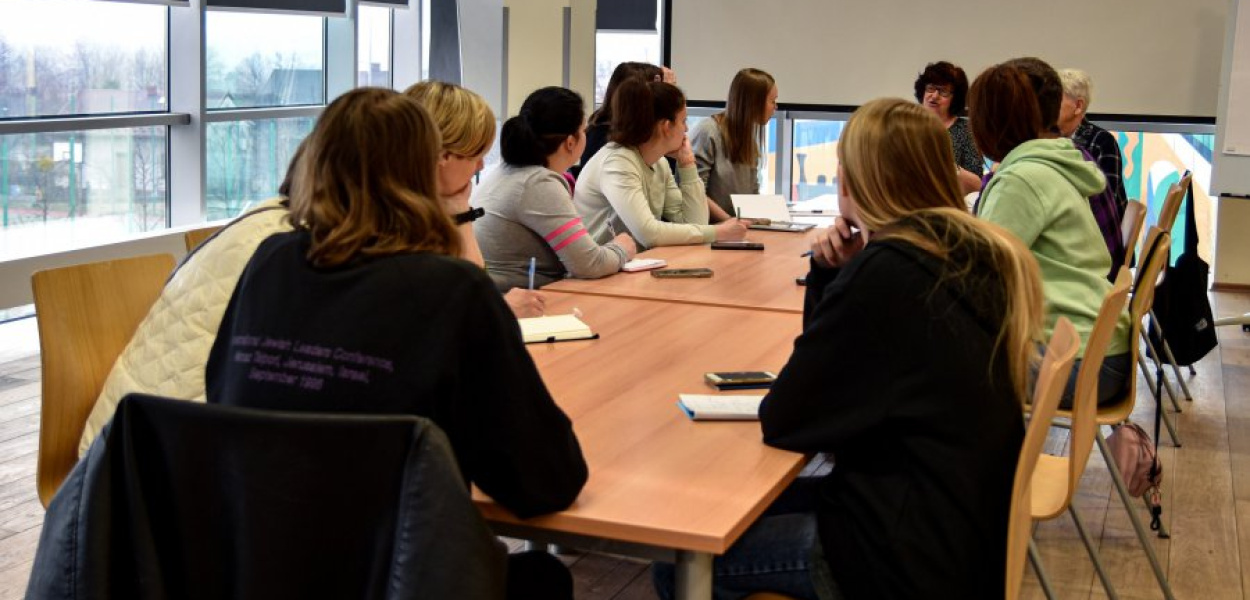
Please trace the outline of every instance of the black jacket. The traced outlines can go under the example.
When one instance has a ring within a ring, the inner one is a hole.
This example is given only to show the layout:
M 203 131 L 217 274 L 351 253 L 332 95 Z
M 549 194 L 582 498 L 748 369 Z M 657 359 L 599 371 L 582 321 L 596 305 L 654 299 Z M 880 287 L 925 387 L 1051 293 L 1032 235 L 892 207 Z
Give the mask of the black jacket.
M 27 594 L 30 599 L 362 598 L 395 600 L 411 598 L 503 598 L 506 556 L 468 496 L 445 437 L 430 421 L 413 417 L 373 417 L 277 413 L 130 395 L 121 402 L 112 422 L 72 472 L 48 508 Z
M 432 419 L 447 434 L 465 478 L 522 518 L 566 508 L 576 497 L 587 479 L 587 468 L 569 419 L 553 401 L 521 339 L 519 325 L 484 270 L 462 260 L 426 253 L 385 256 L 330 269 L 314 268 L 305 257 L 310 243 L 307 232 L 275 234 L 260 245 L 244 271 L 225 312 L 206 370 L 207 399 L 211 403 L 296 411 L 419 415 Z
M 873 241 L 841 271 L 815 268 L 809 273 L 804 332 L 795 342 L 794 352 L 761 406 L 760 415 L 767 444 L 800 452 L 833 452 L 837 465 L 821 484 L 818 511 L 819 537 L 833 574 L 846 598 L 1002 598 L 1006 536 L 1014 471 L 1023 437 L 1022 415 L 1004 363 L 990 361 L 1003 306 L 993 270 L 983 268 L 958 276 L 943 272 L 944 264 L 907 243 Z

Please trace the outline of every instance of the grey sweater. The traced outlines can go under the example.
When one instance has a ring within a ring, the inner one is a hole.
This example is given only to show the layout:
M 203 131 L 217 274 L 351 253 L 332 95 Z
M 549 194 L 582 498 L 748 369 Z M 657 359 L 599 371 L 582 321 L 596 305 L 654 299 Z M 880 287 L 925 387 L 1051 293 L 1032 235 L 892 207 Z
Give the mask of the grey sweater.
M 473 192 L 471 205 L 485 209 L 486 214 L 475 223 L 474 232 L 486 263 L 486 268 L 500 292 L 507 292 L 510 288 L 527 286 L 530 258 L 536 259 L 535 286 L 539 287 L 568 276 L 587 279 L 603 277 L 617 272 L 627 260 L 625 250 L 613 243 L 600 246 L 591 238 L 574 208 L 568 184 L 562 175 L 541 166 L 512 166 L 505 163 L 491 170 Z
M 730 215 L 734 215 L 731 194 L 758 194 L 760 188 L 757 165 L 732 163 L 727 146 L 719 126 L 713 118 L 709 117 L 698 122 L 690 135 L 690 139 L 695 158 L 698 175 L 703 182 L 706 189 L 706 195 L 714 201 Z
M 610 142 L 592 157 L 580 173 L 573 204 L 584 219 L 592 237 L 602 243 L 613 238 L 613 228 L 618 233 L 628 231 L 641 246 L 649 248 L 670 245 L 702 244 L 715 241 L 715 229 L 708 224 L 709 213 L 703 187 L 694 166 L 679 168 L 681 182 L 678 186 L 666 161 L 662 159 L 651 165 L 645 164 L 637 149 Z

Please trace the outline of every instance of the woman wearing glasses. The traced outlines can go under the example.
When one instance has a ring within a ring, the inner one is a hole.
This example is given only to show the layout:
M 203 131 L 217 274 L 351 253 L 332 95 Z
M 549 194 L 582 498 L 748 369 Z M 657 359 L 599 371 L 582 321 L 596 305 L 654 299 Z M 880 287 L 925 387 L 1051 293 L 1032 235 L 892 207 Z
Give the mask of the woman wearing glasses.
M 915 99 L 938 117 L 950 136 L 958 170 L 958 179 L 964 194 L 980 190 L 984 163 L 983 157 L 975 145 L 966 119 L 961 117 L 965 110 L 965 102 L 969 84 L 965 72 L 960 67 L 945 61 L 929 63 L 914 82 Z

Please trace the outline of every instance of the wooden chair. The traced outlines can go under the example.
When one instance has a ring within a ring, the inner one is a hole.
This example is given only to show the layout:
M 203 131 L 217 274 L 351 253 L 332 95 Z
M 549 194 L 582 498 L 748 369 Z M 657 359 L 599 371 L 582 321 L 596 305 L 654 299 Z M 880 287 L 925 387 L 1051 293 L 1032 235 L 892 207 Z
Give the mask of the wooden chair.
M 1171 233 L 1192 180 L 1192 173 L 1186 173 L 1180 181 L 1170 187 L 1159 214 L 1156 224 L 1161 230 Z M 1192 395 L 1168 344 L 1164 337 L 1162 328 L 1151 310 L 1150 315 L 1159 333 L 1159 337 L 1162 341 L 1162 356 L 1166 356 L 1172 367 L 1173 372 L 1185 400 L 1192 401 Z M 1163 371 L 1159 353 L 1152 348 L 1151 357 L 1158 369 L 1162 383 L 1167 392 L 1174 410 L 1178 412 L 1182 410 L 1175 392 L 1166 376 L 1162 375 Z M 1190 369 L 1191 375 L 1196 375 L 1196 371 L 1191 364 Z
M 1127 203 L 1121 223 L 1121 229 L 1126 253 L 1123 264 L 1127 266 L 1132 264 L 1132 260 L 1136 250 L 1137 243 L 1140 237 L 1145 218 L 1146 208 L 1141 201 L 1132 200 Z
M 1031 510 L 1035 470 L 1045 441 L 1080 345 L 1080 336 L 1067 318 L 1060 317 L 1047 348 L 1046 354 L 1038 372 L 1030 409 L 1031 417 L 1021 449 L 1013 487 L 1008 540 L 1006 584 L 1006 599 L 1011 600 L 1018 598 L 1023 577 L 1024 563 L 1030 544 L 1033 519 Z
M 1158 359 L 1160 353 L 1142 326 L 1144 319 L 1148 314 L 1154 320 L 1152 309 L 1154 295 L 1162 273 L 1166 268 L 1170 253 L 1171 238 L 1167 231 L 1157 227 L 1152 227 L 1145 240 L 1145 251 L 1149 252 L 1153 247 L 1155 256 L 1146 256 L 1134 282 L 1133 299 L 1130 304 L 1135 334 L 1131 339 L 1133 340 L 1134 361 L 1140 368 L 1152 394 L 1162 410 L 1162 399 L 1156 391 L 1160 387 L 1166 392 L 1174 409 L 1180 412 L 1177 397 Z M 1174 444 L 1179 448 L 1181 441 L 1170 413 L 1163 411 L 1162 419 Z M 1145 357 L 1139 351 L 1142 342 L 1148 347 L 1156 367 L 1155 372 L 1159 377 L 1158 386 Z M 1175 374 L 1178 380 L 1183 382 L 1180 372 L 1176 369 Z M 1141 300 L 1136 299 L 1140 294 Z
M 1096 408 L 1094 438 L 1106 463 L 1112 479 L 1154 573 L 1166 598 L 1174 598 L 1145 528 L 1142 524 L 1101 428 L 1105 426 L 1114 427 L 1127 421 L 1135 408 L 1137 378 L 1132 374 L 1128 379 L 1127 389 L 1117 401 Z M 1144 254 L 1135 282 L 1136 288 L 1129 302 L 1129 309 L 1132 325 L 1129 337 L 1129 344 L 1132 363 L 1141 364 L 1138 339 L 1141 335 L 1141 322 L 1153 299 L 1154 285 L 1142 285 L 1145 281 L 1154 282 L 1166 259 L 1166 250 L 1171 237 L 1164 231 L 1154 226 L 1147 235 Z M 1075 422 L 1074 413 L 1060 409 L 1057 414 L 1059 419 L 1069 419 L 1069 424 Z M 1168 415 L 1163 412 L 1164 422 L 1172 428 Z M 1167 537 L 1166 529 L 1161 526 L 1159 535 Z M 1164 236 L 1158 245 L 1154 244 L 1155 237 Z M 1147 384 L 1153 385 L 1147 372 Z M 1083 361 L 1082 372 L 1086 369 Z
M 37 474 L 37 489 L 45 508 L 78 459 L 77 450 L 86 420 L 115 361 L 160 293 L 174 265 L 173 256 L 162 254 L 85 264 L 36 272 L 32 277 L 33 295 L 38 321 L 42 366 L 42 397 Z
M 1085 351 L 1074 390 L 1073 409 L 1064 412 L 1069 420 L 1071 431 L 1068 456 L 1041 454 L 1031 475 L 1030 516 L 1033 521 L 1054 519 L 1066 512 L 1070 514 L 1109 598 L 1116 598 L 1114 589 L 1103 567 L 1100 557 L 1072 500 L 1078 487 L 1094 443 L 1097 409 L 1099 372 L 1127 300 L 1131 279 L 1127 269 L 1122 267 L 1111 290 L 1105 296 L 1093 328 L 1086 342 Z M 1029 555 L 1042 586 L 1048 597 L 1054 596 L 1035 547 L 1030 544 Z M 1066 377 L 1060 386 L 1060 392 L 1066 383 Z M 1060 331 L 1056 328 L 1056 338 Z M 1043 380 L 1039 378 L 1039 388 Z
M 221 226 L 216 226 L 190 230 L 184 233 L 184 238 L 186 249 L 189 252 L 202 243 L 222 228 Z
M 1155 224 L 1158 227 L 1170 233 L 1177 217 L 1183 201 L 1192 179 L 1192 174 L 1187 173 L 1181 180 L 1169 187 Z

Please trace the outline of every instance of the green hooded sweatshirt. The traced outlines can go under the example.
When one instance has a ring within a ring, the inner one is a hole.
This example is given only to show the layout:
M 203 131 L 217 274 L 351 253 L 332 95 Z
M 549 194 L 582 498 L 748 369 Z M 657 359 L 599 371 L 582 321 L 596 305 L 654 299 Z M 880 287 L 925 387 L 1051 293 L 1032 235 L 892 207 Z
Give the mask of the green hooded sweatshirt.
M 1104 189 L 1105 179 L 1095 164 L 1086 160 L 1068 139 L 1038 139 L 1023 143 L 1008 154 L 982 193 L 979 216 L 1014 232 L 1033 253 L 1039 263 L 1046 301 L 1045 336 L 1049 340 L 1059 316 L 1068 317 L 1081 336 L 1080 356 L 1084 356 L 1085 347 L 1105 295 L 1112 286 L 1106 277 L 1111 265 L 1104 241 L 1089 205 L 1088 197 Z M 1108 357 L 1129 352 L 1130 319 L 1127 311 L 1122 314 L 1107 351 Z

